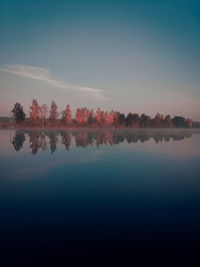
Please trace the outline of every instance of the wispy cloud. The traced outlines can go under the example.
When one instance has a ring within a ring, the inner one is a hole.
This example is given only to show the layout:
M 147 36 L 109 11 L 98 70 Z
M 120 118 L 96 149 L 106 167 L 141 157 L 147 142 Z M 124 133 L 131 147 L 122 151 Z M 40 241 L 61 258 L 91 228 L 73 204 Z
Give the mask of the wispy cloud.
M 166 96 L 171 99 L 170 100 L 171 102 L 174 98 L 174 101 L 181 103 L 182 103 L 190 105 L 189 104 L 195 105 L 196 104 L 200 105 L 200 100 L 197 98 L 186 96 L 183 95 L 179 93 L 180 94 L 176 93 L 168 93 Z
M 96 88 L 84 86 L 70 84 L 64 81 L 58 79 L 54 77 L 48 69 L 44 68 L 35 67 L 24 65 L 6 65 L 5 67 L 1 67 L 0 70 L 6 72 L 19 76 L 20 76 L 36 80 L 42 81 L 47 83 L 58 88 L 69 89 L 77 90 L 88 93 L 92 96 L 100 100 L 107 100 L 107 98 L 105 95 L 105 91 Z

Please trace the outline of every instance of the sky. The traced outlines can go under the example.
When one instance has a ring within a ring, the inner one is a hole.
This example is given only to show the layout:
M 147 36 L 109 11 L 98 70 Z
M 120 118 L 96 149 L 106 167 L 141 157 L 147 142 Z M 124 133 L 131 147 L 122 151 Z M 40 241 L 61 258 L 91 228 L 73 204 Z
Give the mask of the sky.
M 32 99 L 37 99 L 41 106 L 44 102 L 50 106 L 52 99 L 57 103 L 59 111 L 64 110 L 65 106 L 69 103 L 74 113 L 76 108 L 86 106 L 95 110 L 99 107 L 105 110 L 117 110 L 127 114 L 128 112 L 145 113 L 153 117 L 158 112 L 162 114 L 178 115 L 200 121 L 200 0 L 140 0 L 102 1 L 27 0 L 0 0 L 0 116 L 8 116 L 16 102 L 20 102 L 23 106 L 27 115 Z

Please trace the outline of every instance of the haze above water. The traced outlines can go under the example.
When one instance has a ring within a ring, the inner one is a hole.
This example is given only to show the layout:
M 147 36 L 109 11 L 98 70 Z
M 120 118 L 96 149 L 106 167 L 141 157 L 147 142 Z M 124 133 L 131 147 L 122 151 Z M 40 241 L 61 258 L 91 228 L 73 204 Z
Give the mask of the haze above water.
M 163 130 L 99 129 L 82 129 L 69 131 L 37 131 L 25 130 L 16 131 L 0 130 L 0 203 L 1 223 L 0 233 L 5 253 L 22 249 L 26 250 L 53 251 L 55 247 L 75 253 L 79 251 L 85 253 L 103 248 L 109 251 L 135 249 L 146 247 L 151 248 L 156 246 L 159 250 L 188 250 L 188 243 L 191 249 L 198 249 L 200 244 L 200 213 L 200 130 L 179 130 L 171 129 Z

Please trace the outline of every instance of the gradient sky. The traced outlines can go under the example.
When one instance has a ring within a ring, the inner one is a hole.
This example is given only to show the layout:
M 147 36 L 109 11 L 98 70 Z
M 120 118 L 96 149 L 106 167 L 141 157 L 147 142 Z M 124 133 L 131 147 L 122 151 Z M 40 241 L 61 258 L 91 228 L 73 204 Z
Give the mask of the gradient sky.
M 86 106 L 90 108 L 98 108 L 119 110 L 125 113 L 129 112 L 146 113 L 153 116 L 158 112 L 173 115 L 177 114 L 200 121 L 200 0 L 154 0 L 88 1 L 15 0 L 0 0 L 0 116 L 7 116 L 15 103 L 20 102 L 27 112 L 32 99 L 36 98 L 40 104 L 46 103 L 50 105 L 52 98 L 56 102 L 60 111 L 69 103 L 74 111 L 76 107 Z

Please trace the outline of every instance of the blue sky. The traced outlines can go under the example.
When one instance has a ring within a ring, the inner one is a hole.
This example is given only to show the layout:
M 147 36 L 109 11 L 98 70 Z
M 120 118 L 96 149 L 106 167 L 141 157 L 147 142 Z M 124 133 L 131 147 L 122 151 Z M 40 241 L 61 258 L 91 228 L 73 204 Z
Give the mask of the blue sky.
M 69 103 L 74 111 L 76 107 L 87 106 L 91 108 L 115 109 L 125 113 L 129 111 L 136 112 L 140 114 L 144 112 L 153 116 L 158 112 L 173 115 L 178 114 L 200 121 L 200 2 L 193 0 L 174 0 L 100 1 L 42 1 L 32 0 L 26 1 L 18 0 L 0 0 L 0 116 L 8 115 L 15 102 L 20 102 L 27 112 L 32 98 L 36 98 L 40 104 L 46 103 L 50 105 L 52 98 L 56 102 L 60 111 Z

